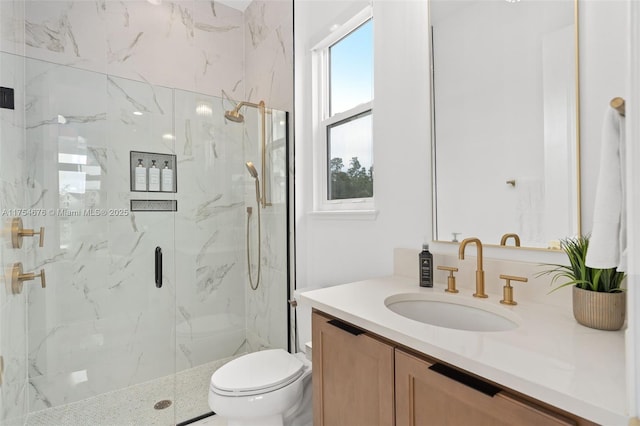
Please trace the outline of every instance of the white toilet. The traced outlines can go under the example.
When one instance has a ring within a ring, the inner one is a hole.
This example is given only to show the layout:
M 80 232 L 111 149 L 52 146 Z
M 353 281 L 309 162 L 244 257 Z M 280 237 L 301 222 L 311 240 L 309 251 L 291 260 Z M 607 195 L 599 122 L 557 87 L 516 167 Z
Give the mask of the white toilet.
M 218 369 L 211 377 L 208 402 L 211 409 L 218 415 L 228 420 L 228 426 L 312 426 L 311 363 L 302 354 L 291 354 L 281 349 L 271 349 L 248 354 L 233 360 Z

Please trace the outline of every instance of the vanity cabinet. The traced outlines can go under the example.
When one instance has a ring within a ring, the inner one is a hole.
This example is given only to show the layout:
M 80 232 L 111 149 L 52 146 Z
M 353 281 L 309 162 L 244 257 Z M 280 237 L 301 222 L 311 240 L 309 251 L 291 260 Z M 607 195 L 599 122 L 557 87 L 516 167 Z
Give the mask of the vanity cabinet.
M 521 395 L 455 368 L 450 367 L 422 354 L 416 354 L 396 343 L 379 337 L 336 318 L 314 310 L 312 317 L 313 405 L 315 426 L 417 426 L 444 425 L 505 426 L 520 425 L 525 426 L 596 425 L 594 423 Z
M 314 312 L 312 319 L 313 403 L 314 426 L 394 426 L 394 348 L 390 345 L 370 336 L 362 330 L 336 319 L 329 318 Z
M 400 350 L 396 348 L 395 357 L 395 382 L 396 426 L 446 425 L 505 426 L 519 425 L 556 426 L 576 425 L 577 422 L 513 396 L 499 388 L 453 368 L 437 363 L 433 363 Z

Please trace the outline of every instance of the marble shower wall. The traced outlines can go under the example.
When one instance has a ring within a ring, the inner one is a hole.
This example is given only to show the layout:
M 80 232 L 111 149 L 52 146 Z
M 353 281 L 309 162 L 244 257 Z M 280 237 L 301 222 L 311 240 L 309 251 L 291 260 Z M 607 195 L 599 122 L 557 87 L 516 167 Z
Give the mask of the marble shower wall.
M 27 293 L 13 294 L 11 288 L 11 268 L 14 263 L 21 262 L 26 270 L 30 271 L 34 266 L 30 260 L 28 238 L 21 249 L 12 248 L 10 231 L 12 218 L 19 215 L 13 209 L 30 208 L 24 189 L 26 185 L 25 172 L 24 97 L 18 95 L 15 100 L 15 110 L 0 109 L 0 194 L 1 228 L 0 237 L 0 259 L 2 259 L 2 268 L 0 296 L 0 354 L 4 361 L 4 372 L 2 385 L 0 389 L 0 423 L 8 425 L 22 425 L 27 411 L 26 377 L 27 373 L 26 309 Z M 0 52 L 0 87 L 20 87 L 24 85 L 24 57 Z M 30 228 L 39 225 L 32 217 L 23 217 L 24 225 Z M 0 2 L 0 7 L 7 6 Z
M 178 276 L 176 331 L 177 335 L 177 366 L 180 370 L 246 351 L 245 338 L 245 288 L 243 284 L 246 266 L 244 262 L 244 208 L 243 189 L 247 179 L 243 161 L 242 126 L 224 119 L 225 102 L 221 99 L 183 91 L 175 91 L 176 152 L 178 156 L 178 199 L 179 211 L 176 224 L 176 261 Z
M 34 266 L 29 261 L 28 248 L 14 249 L 11 244 L 10 228 L 11 220 L 14 214 L 6 209 L 30 207 L 22 188 L 26 185 L 24 169 L 25 145 L 24 130 L 24 96 L 17 92 L 15 99 L 15 110 L 0 109 L 0 190 L 0 205 L 2 229 L 0 233 L 0 258 L 2 262 L 2 289 L 0 293 L 0 352 L 5 364 L 3 383 L 0 389 L 0 423 L 8 425 L 23 425 L 28 410 L 26 377 L 27 373 L 26 310 L 27 292 L 16 295 L 12 294 L 10 282 L 12 264 L 20 261 L 26 269 Z M 13 22 L 20 22 L 24 8 L 22 0 L 8 1 L 0 1 L 0 87 L 24 87 L 24 67 L 23 46 L 24 28 L 19 26 L 14 27 Z M 24 217 L 24 225 L 30 227 L 34 225 L 30 217 Z
M 8 248 L 6 231 L 0 237 L 3 267 L 22 260 L 26 270 L 47 269 L 48 288 L 28 284 L 22 295 L 0 294 L 0 347 L 7 366 L 0 404 L 1 422 L 21 424 L 27 412 L 62 404 L 173 372 L 173 362 L 180 369 L 259 347 L 286 347 L 286 209 L 282 185 L 275 205 L 263 211 L 263 285 L 258 293 L 248 291 L 245 251 L 245 206 L 254 200 L 253 181 L 244 168 L 244 160 L 259 162 L 257 121 L 241 126 L 223 121 L 223 111 L 241 100 L 265 100 L 267 106 L 292 111 L 292 2 L 256 1 L 243 13 L 212 1 L 164 1 L 157 7 L 145 1 L 55 1 L 5 0 L 0 3 L 0 86 L 16 87 L 16 111 L 0 110 L 1 208 L 50 206 L 67 211 L 94 208 L 129 208 L 128 167 L 128 150 L 174 153 L 178 156 L 178 214 L 139 213 L 116 217 L 56 216 L 23 218 L 27 227 L 47 226 L 47 240 L 43 250 L 29 240 L 21 252 Z M 165 284 L 160 292 L 147 282 L 154 246 L 162 244 L 165 254 Z M 59 158 L 60 153 L 81 156 L 85 164 Z
M 282 1 L 254 0 L 247 8 L 244 15 L 245 83 L 247 99 L 256 103 L 263 99 L 268 107 L 279 110 L 267 115 L 267 173 L 270 189 L 268 196 L 273 205 L 262 210 L 263 243 L 262 248 L 262 283 L 256 292 L 248 290 L 246 294 L 247 318 L 247 337 L 250 348 L 254 350 L 266 347 L 276 347 L 287 348 L 287 298 L 288 265 L 287 260 L 287 242 L 289 235 L 287 227 L 286 170 L 286 111 L 293 111 L 293 1 Z M 253 161 L 261 173 L 259 132 L 251 131 L 245 135 L 245 155 L 247 160 Z M 244 190 L 247 204 L 254 203 L 255 194 L 252 184 Z M 247 121 L 247 128 L 259 129 L 258 114 L 252 114 Z M 254 249 L 252 259 L 256 259 L 257 253 Z M 255 233 L 255 219 L 252 228 Z
M 293 2 L 284 0 L 254 0 L 247 8 L 244 15 L 245 87 L 247 99 L 256 103 L 263 99 L 266 103 L 267 107 L 289 112 L 293 111 Z
M 164 1 L 158 6 L 142 0 L 126 1 L 96 0 L 92 1 L 49 1 L 25 0 L 25 55 L 29 57 L 153 84 L 223 97 L 240 98 L 244 95 L 242 46 L 243 32 L 243 17 L 241 12 L 215 2 L 192 0 Z M 7 34 L 8 43 L 21 43 L 19 34 Z M 19 15 L 5 24 L 10 28 L 20 28 L 12 21 L 21 19 Z

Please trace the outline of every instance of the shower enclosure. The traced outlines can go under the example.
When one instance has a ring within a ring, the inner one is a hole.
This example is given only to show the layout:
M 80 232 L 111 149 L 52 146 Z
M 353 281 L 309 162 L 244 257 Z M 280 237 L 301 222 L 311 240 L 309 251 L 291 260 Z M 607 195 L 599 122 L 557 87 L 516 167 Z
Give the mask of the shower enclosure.
M 109 7 L 126 7 L 130 16 L 182 13 L 213 6 L 208 3 L 166 4 L 156 8 L 148 2 L 13 2 L 1 3 L 0 18 L 5 29 L 8 13 L 26 23 L 26 41 L 8 39 L 3 32 L 0 56 L 0 85 L 3 89 L 0 113 L 0 209 L 3 218 L 0 245 L 4 287 L 0 294 L 0 425 L 41 424 L 176 424 L 207 413 L 208 380 L 214 370 L 235 356 L 268 347 L 288 348 L 287 113 L 266 107 L 265 185 L 272 205 L 263 208 L 256 205 L 254 181 L 244 164 L 252 160 L 262 174 L 262 124 L 258 110 L 243 108 L 244 124 L 225 120 L 224 113 L 243 99 L 239 94 L 217 96 L 167 85 L 154 84 L 133 72 L 102 72 L 80 62 L 28 57 L 40 31 L 60 25 L 50 37 L 62 36 L 70 48 L 72 14 L 81 12 L 90 22 L 90 12 L 109 22 Z M 132 191 L 132 151 L 159 158 L 174 158 L 174 192 Z M 255 240 L 246 247 L 246 232 L 256 236 L 256 214 L 247 221 L 246 208 L 262 209 L 262 255 L 259 259 Z M 254 292 L 248 284 L 247 252 L 253 263 L 261 261 L 262 281 Z M 11 223 L 21 217 L 26 232 L 20 248 L 13 248 Z M 219 6 L 214 19 L 243 22 L 241 13 Z M 28 236 L 28 230 L 44 228 L 43 235 Z M 59 20 L 42 19 L 47 10 Z M 21 264 L 24 275 L 14 273 L 16 264 Z M 108 54 L 118 54 L 110 41 Z M 28 279 L 42 270 L 46 274 Z

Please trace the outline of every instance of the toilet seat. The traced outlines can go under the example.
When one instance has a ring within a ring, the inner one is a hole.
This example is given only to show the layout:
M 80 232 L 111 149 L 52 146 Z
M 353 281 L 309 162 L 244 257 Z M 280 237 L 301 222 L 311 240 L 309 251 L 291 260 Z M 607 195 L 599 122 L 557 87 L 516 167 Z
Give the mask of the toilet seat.
M 272 349 L 248 354 L 229 362 L 215 372 L 211 379 L 211 387 L 214 392 L 220 395 L 233 396 L 248 396 L 270 392 L 283 388 L 298 379 L 305 372 L 305 365 L 301 360 L 282 349 Z

